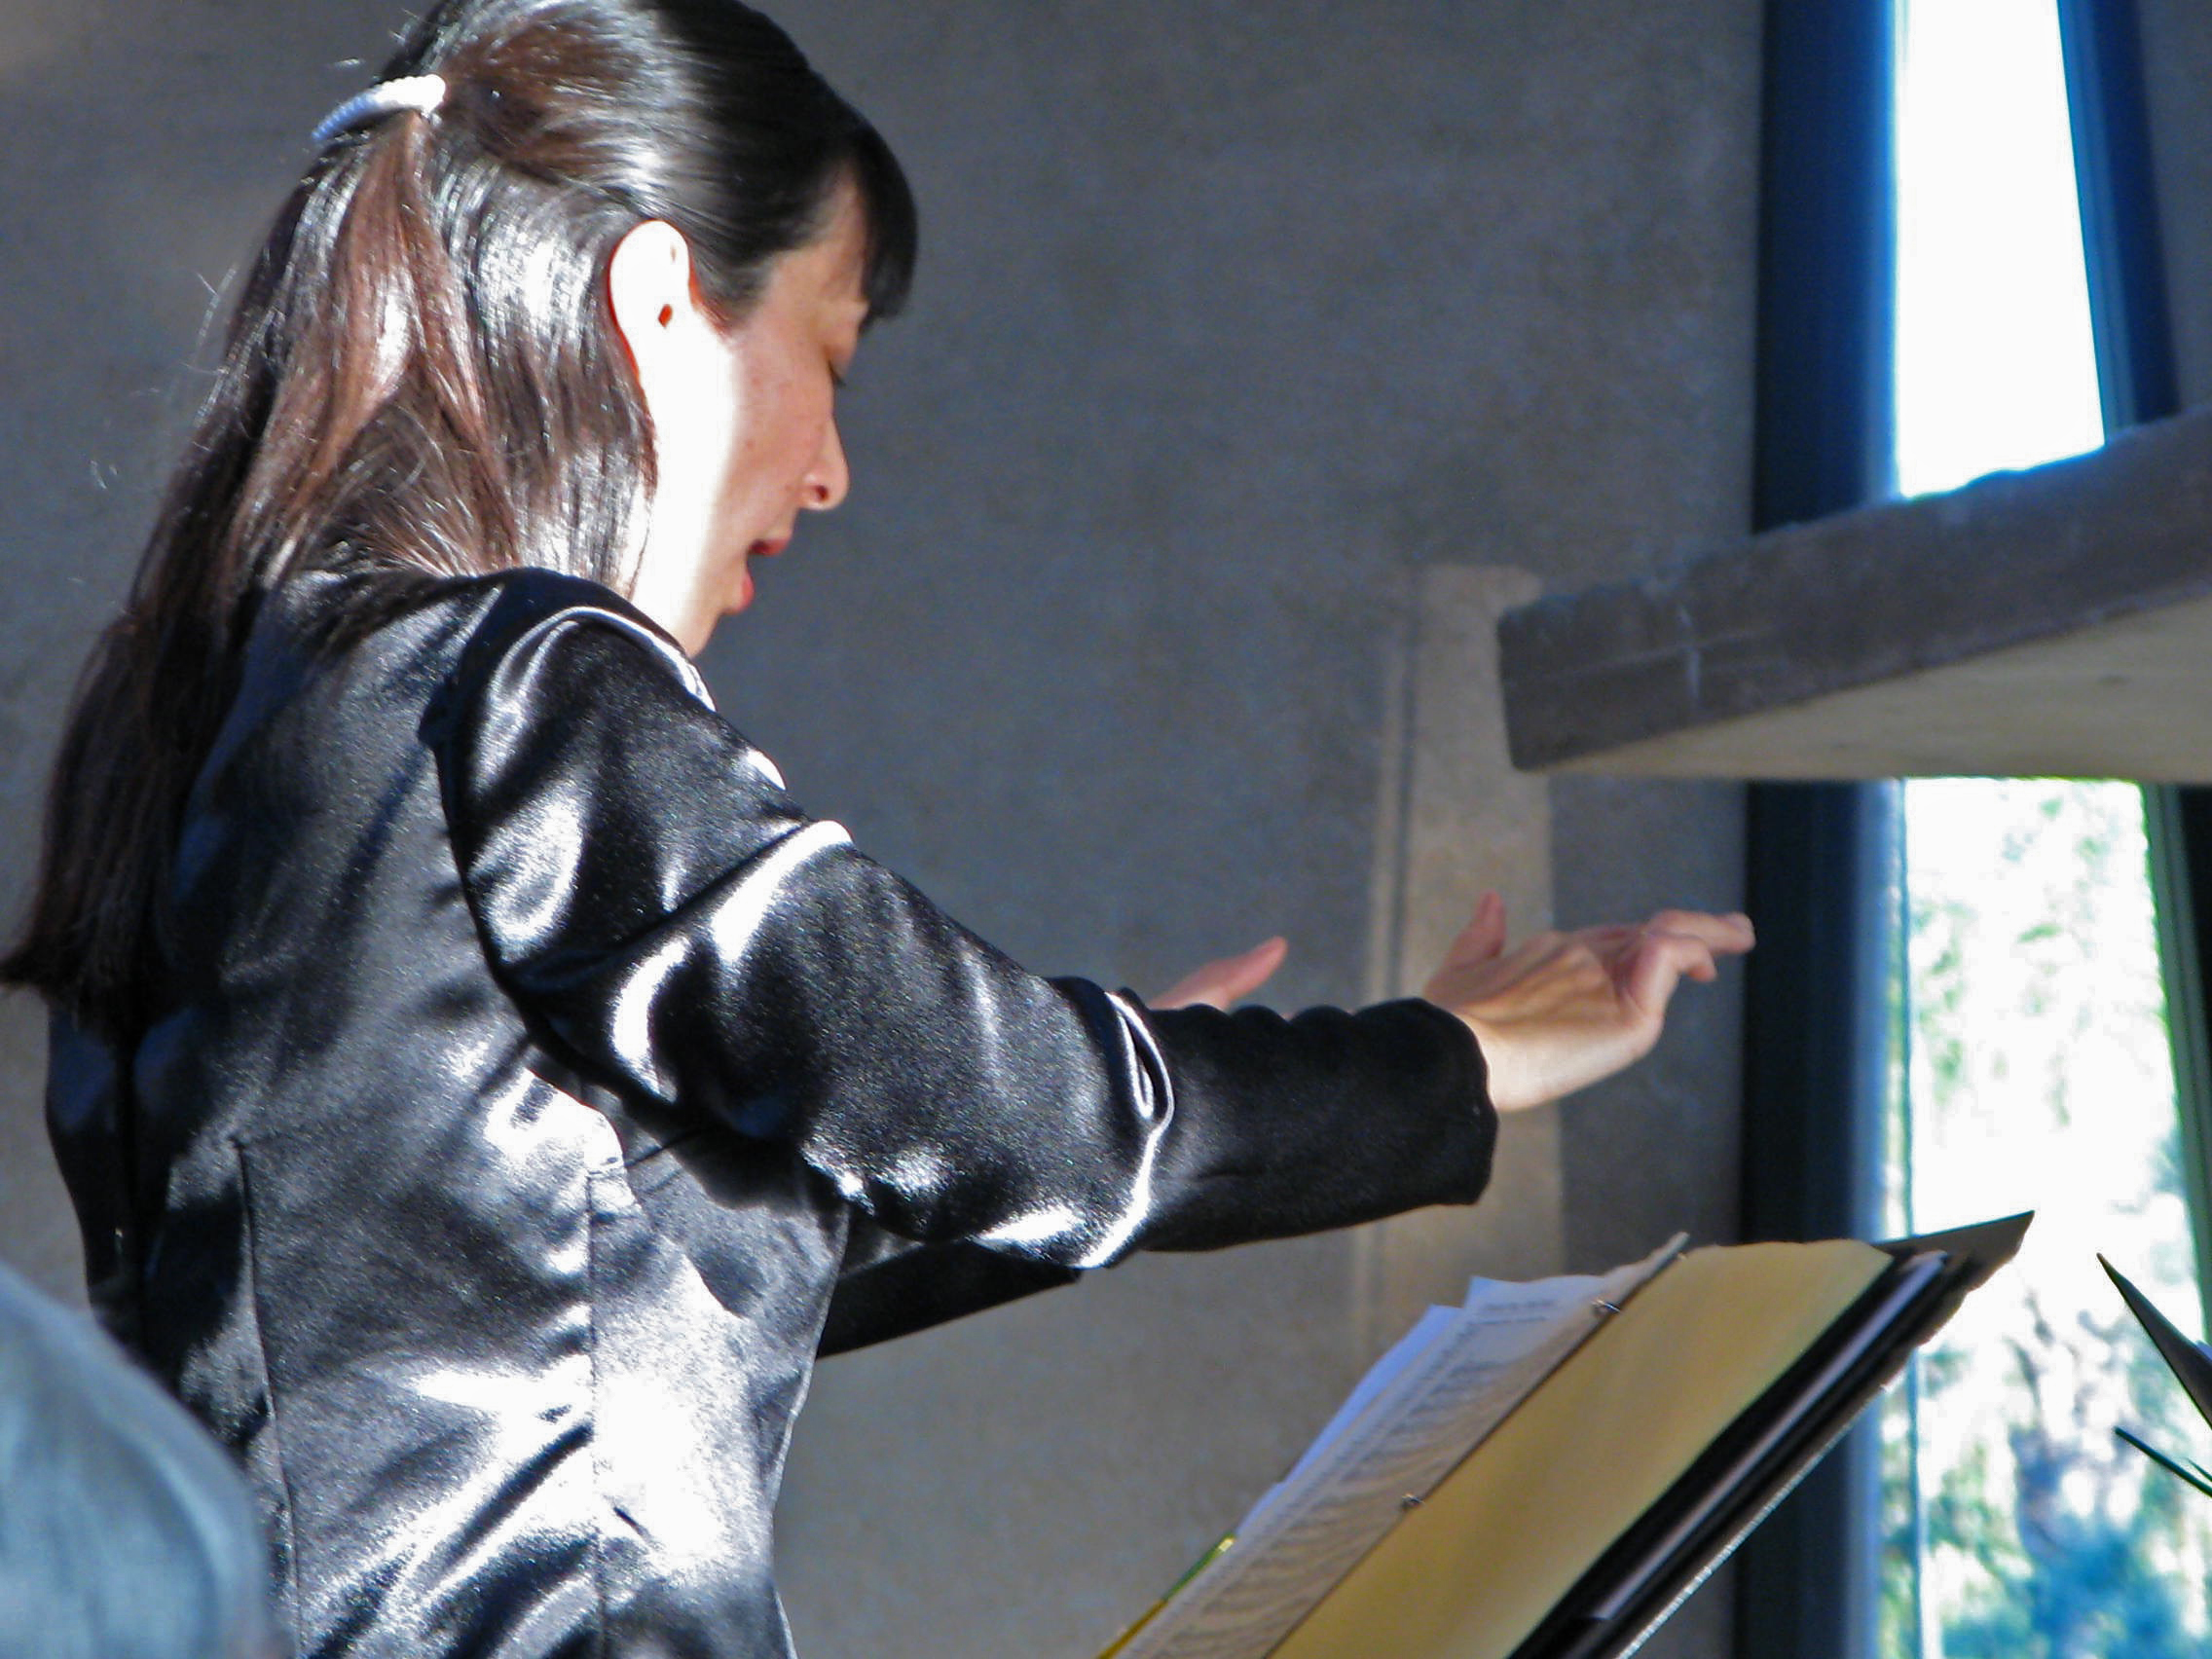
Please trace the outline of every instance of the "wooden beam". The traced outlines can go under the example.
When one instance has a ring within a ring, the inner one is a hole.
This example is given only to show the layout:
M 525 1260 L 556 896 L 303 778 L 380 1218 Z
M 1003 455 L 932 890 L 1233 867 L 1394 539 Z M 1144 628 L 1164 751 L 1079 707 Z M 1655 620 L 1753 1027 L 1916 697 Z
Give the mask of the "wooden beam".
M 1953 493 L 1873 507 L 1771 532 L 1643 579 L 1543 600 L 1509 612 L 1500 623 L 1500 658 L 1511 758 L 1525 770 L 1688 777 L 1831 779 L 1960 774 L 2096 776 L 2212 782 L 2212 407 L 2123 433 L 2093 454 L 1980 480 Z

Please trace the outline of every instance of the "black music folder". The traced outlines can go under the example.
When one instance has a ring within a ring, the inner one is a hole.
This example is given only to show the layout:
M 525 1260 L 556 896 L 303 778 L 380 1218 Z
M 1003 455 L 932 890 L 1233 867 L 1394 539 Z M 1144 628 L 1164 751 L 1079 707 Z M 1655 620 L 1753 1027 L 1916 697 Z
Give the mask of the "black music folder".
M 1364 1382 L 1298 1465 L 1188 1577 L 1100 1659 L 1615 1659 L 1634 1650 L 1771 1510 L 1971 1292 L 2015 1254 L 2031 1217 L 1881 1244 L 1846 1240 L 1681 1250 L 1679 1241 L 1613 1274 L 1515 1285 L 1476 1280 L 1465 1306 L 1432 1312 Z

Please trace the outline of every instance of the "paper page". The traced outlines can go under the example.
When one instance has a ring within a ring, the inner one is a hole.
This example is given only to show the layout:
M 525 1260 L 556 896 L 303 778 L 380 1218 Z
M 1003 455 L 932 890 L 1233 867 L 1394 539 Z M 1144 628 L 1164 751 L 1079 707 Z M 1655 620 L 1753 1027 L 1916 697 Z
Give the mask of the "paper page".
M 1447 1338 L 1455 1323 L 1464 1316 L 1461 1309 L 1432 1305 L 1404 1337 L 1369 1369 L 1329 1421 L 1281 1481 L 1269 1489 L 1234 1530 L 1234 1535 L 1248 1534 L 1281 1493 L 1297 1484 L 1322 1454 L 1348 1427 L 1384 1389 L 1418 1362 L 1434 1344 Z
M 1678 1239 L 1644 1261 L 1598 1277 L 1564 1277 L 1524 1285 L 1477 1279 L 1465 1306 L 1443 1320 L 1426 1319 L 1383 1360 L 1376 1386 L 1363 1382 L 1313 1448 L 1254 1511 L 1232 1547 L 1196 1576 L 1116 1651 L 1118 1659 L 1260 1659 L 1397 1523 L 1410 1498 L 1418 1502 L 1607 1316 L 1604 1305 L 1622 1305 L 1679 1249 Z
M 1617 1306 L 1640 1285 L 1680 1253 L 1688 1235 L 1677 1235 L 1649 1257 L 1603 1275 L 1564 1275 L 1540 1281 L 1510 1281 L 1471 1277 L 1465 1299 L 1458 1308 L 1431 1306 L 1399 1342 L 1371 1367 L 1287 1475 L 1258 1501 L 1235 1530 L 1235 1536 L 1247 1533 L 1280 1493 L 1294 1487 L 1337 1439 L 1435 1343 L 1460 1338 L 1471 1322 L 1483 1325 L 1486 1340 L 1496 1339 L 1501 1350 L 1522 1331 L 1533 1345 L 1540 1327 L 1578 1307 L 1604 1302 Z
M 1628 1312 L 1604 1326 L 1352 1570 L 1275 1651 L 1275 1659 L 1368 1659 L 1382 1651 L 1419 1659 L 1506 1659 L 1608 1546 L 1678 1479 L 1714 1439 L 1782 1376 L 1892 1263 L 1873 1246 L 1843 1240 L 1818 1244 L 1766 1244 L 1694 1251 L 1644 1288 Z

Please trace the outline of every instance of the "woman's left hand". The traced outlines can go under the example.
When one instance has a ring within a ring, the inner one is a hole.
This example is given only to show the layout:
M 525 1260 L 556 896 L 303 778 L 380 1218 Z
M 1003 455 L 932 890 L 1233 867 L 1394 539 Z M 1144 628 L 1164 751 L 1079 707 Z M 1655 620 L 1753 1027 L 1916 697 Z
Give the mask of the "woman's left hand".
M 1485 1055 L 1493 1102 L 1503 1112 L 1543 1104 L 1613 1074 L 1647 1052 L 1659 1037 L 1673 993 L 1683 979 L 1711 981 L 1720 959 L 1750 950 L 1755 939 L 1748 917 L 1678 910 L 1661 911 L 1644 924 L 1540 933 L 1508 951 L 1503 904 L 1494 892 L 1486 894 L 1422 994 L 1459 1016 L 1473 1029 Z
M 1150 1000 L 1149 1006 L 1160 1009 L 1175 1009 L 1200 1005 L 1223 1010 L 1256 990 L 1272 977 L 1287 954 L 1287 940 L 1276 936 L 1241 954 L 1210 962 L 1184 977 L 1159 997 Z

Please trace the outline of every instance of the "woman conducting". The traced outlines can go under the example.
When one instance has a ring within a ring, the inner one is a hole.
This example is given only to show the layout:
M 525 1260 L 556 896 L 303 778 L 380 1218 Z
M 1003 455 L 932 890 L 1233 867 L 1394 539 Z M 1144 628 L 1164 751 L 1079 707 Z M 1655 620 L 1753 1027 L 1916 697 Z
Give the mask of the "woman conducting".
M 1677 980 L 1751 943 L 1745 921 L 1682 913 L 1503 950 L 1503 917 L 1489 900 L 1421 1000 L 1296 1015 L 1167 1006 L 1022 971 L 792 801 L 773 765 L 718 716 L 688 659 L 752 594 L 747 569 L 847 490 L 832 397 L 866 327 L 899 309 L 916 246 L 912 201 L 892 154 L 771 23 L 730 0 L 447 0 L 415 26 L 377 88 L 336 112 L 246 283 L 221 368 L 129 599 L 90 663 L 56 768 L 34 912 L 5 970 L 54 1007 L 50 1113 L 102 1315 L 241 1459 L 268 1523 L 278 1614 L 302 1654 L 776 1656 L 790 1647 L 770 1569 L 771 1511 L 792 1422 L 815 1357 L 999 1302 L 1144 1248 L 1207 1248 L 1474 1198 L 1486 1179 L 1495 1115 L 1593 1082 L 1648 1049 Z M 1179 999 L 1228 1000 L 1262 965 L 1201 970 Z

